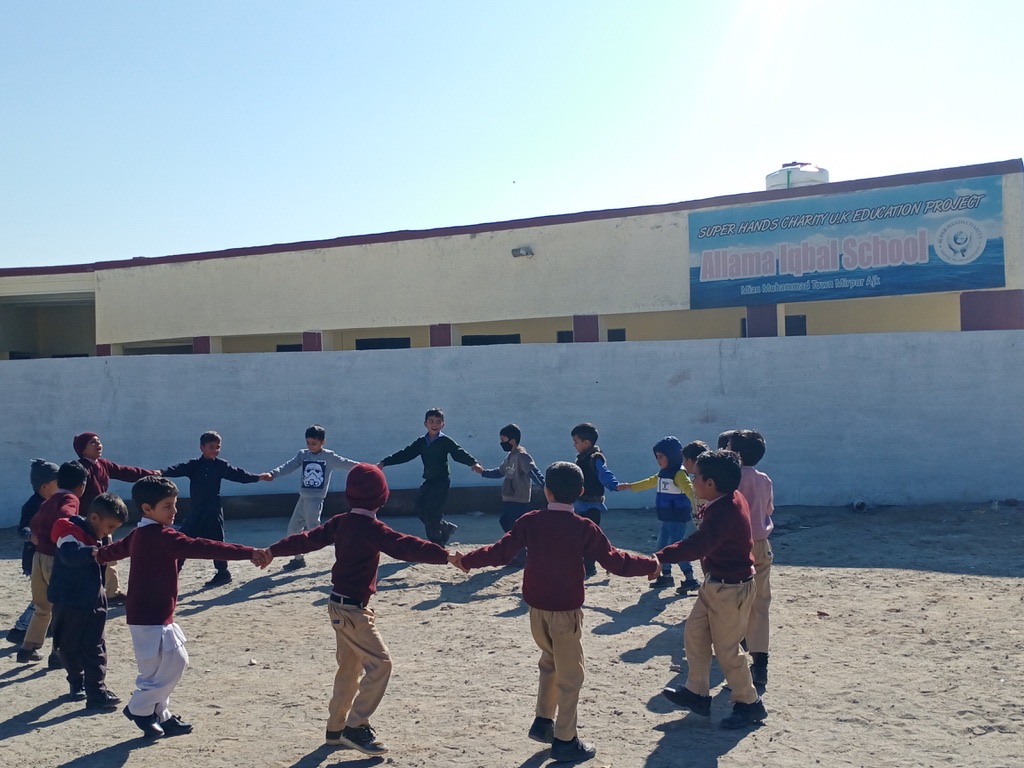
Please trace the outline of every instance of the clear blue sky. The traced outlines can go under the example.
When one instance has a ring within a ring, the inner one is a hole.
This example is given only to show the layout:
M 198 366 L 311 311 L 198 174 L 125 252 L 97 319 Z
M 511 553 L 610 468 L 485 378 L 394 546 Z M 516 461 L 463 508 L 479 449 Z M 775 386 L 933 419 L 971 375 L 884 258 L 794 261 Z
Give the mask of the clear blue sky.
M 0 267 L 50 265 L 157 256 L 406 229 L 420 229 L 688 200 L 763 189 L 765 175 L 791 160 L 816 162 L 840 180 L 1011 159 L 1024 155 L 1021 75 L 1024 71 L 1024 3 L 999 2 L 821 2 L 781 0 L 578 0 L 330 2 L 239 0 L 136 2 L 0 0 Z

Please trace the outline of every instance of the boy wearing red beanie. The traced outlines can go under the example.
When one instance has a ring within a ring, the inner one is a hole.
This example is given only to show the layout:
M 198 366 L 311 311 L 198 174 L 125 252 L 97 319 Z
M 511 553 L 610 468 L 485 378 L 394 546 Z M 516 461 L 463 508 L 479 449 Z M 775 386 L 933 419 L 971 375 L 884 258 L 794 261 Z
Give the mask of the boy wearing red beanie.
M 380 552 L 404 561 L 443 564 L 450 562 L 448 553 L 441 545 L 395 531 L 376 517 L 377 510 L 387 502 L 389 491 L 384 474 L 377 466 L 361 463 L 349 470 L 345 494 L 352 511 L 334 517 L 316 528 L 284 538 L 268 548 L 273 556 L 302 554 L 334 545 L 336 561 L 332 569 L 332 590 L 328 604 L 328 613 L 336 635 L 338 668 L 335 678 L 326 731 L 326 744 L 347 746 L 369 755 L 385 755 L 389 750 L 377 737 L 369 721 L 384 695 L 393 668 L 389 652 L 375 624 L 375 613 L 367 605 L 375 591 Z

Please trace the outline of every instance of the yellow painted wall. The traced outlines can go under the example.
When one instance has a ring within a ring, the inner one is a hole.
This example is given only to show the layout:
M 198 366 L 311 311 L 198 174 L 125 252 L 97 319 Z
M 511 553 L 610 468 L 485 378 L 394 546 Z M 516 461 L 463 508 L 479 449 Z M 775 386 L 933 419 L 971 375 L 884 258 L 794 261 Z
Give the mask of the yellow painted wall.
M 302 333 L 293 333 L 291 334 L 259 335 L 251 335 L 227 337 L 221 339 L 221 351 L 225 353 L 248 353 L 275 352 L 278 344 L 302 344 Z
M 744 307 L 706 310 L 682 310 L 654 313 L 638 313 L 601 316 L 601 339 L 607 339 L 607 329 L 625 328 L 627 341 L 640 341 L 719 338 L 740 338 L 741 320 L 747 314 Z
M 425 326 L 416 327 L 407 326 L 401 327 L 363 328 L 330 331 L 324 333 L 324 350 L 355 350 L 357 339 L 380 338 L 401 338 L 408 337 L 412 348 L 430 347 L 429 334 L 429 328 Z
M 312 323 L 326 329 L 426 326 L 437 323 L 478 323 L 529 317 L 560 317 L 578 306 L 609 312 L 655 311 L 686 308 L 689 292 L 685 258 L 687 237 L 684 213 L 673 213 L 551 226 L 276 254 L 256 255 L 108 270 L 97 273 L 97 338 L 102 344 L 190 336 L 198 329 L 211 336 L 264 335 L 310 329 Z M 530 258 L 512 258 L 511 249 L 528 244 L 536 254 Z
M 819 335 L 849 333 L 874 333 L 878 332 L 960 330 L 959 293 L 929 294 L 787 304 L 784 309 L 786 315 L 807 315 L 807 335 Z

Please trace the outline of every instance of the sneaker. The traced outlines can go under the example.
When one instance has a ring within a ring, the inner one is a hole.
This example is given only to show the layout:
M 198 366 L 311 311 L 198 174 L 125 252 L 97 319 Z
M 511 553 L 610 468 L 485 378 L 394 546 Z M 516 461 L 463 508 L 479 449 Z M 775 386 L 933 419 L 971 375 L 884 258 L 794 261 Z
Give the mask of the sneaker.
M 684 580 L 677 589 L 677 594 L 684 594 L 699 589 L 701 583 L 696 580 L 691 575 Z
M 205 588 L 211 588 L 230 583 L 233 579 L 231 573 L 226 570 L 222 571 L 217 571 L 211 579 L 204 584 Z
M 160 726 L 167 736 L 172 736 L 185 735 L 191 733 L 193 729 L 193 724 L 183 721 L 179 715 L 172 715 L 170 718 L 160 723 Z
M 649 589 L 662 589 L 670 587 L 674 585 L 674 578 L 670 575 L 661 575 L 649 584 Z
M 675 704 L 691 711 L 698 715 L 709 718 L 711 709 L 711 696 L 703 696 L 695 693 L 684 687 L 675 688 L 665 687 L 662 692 L 663 696 Z
M 16 658 L 17 663 L 22 664 L 34 664 L 43 660 L 42 655 L 36 650 L 19 649 L 17 653 Z
M 299 569 L 305 567 L 306 564 L 304 559 L 298 558 L 287 561 L 282 568 L 283 571 L 291 571 Z
M 84 683 L 84 679 L 72 681 L 69 682 L 69 698 L 74 701 L 79 701 L 87 699 Z
M 335 743 L 350 747 L 368 755 L 377 756 L 386 754 L 390 751 L 377 737 L 371 726 L 366 725 L 359 727 L 346 727 L 340 733 L 328 731 L 328 743 Z M 331 734 L 338 734 L 334 740 L 330 740 Z
M 107 597 L 107 602 L 108 606 L 115 606 L 124 605 L 126 601 L 126 594 L 119 590 L 113 594 Z
M 553 719 L 540 717 L 536 717 L 531 726 L 528 735 L 530 739 L 541 743 L 552 744 L 554 737 L 553 731 L 554 725 Z
M 123 714 L 137 725 L 146 737 L 151 738 L 158 738 L 164 736 L 165 732 L 158 722 L 156 714 L 152 714 L 145 716 L 139 716 L 132 714 L 127 706 L 123 709 Z
M 596 748 L 594 744 L 581 741 L 578 736 L 569 741 L 553 739 L 550 755 L 554 762 L 579 762 L 591 759 L 596 755 Z
M 26 629 L 21 629 L 17 627 L 12 627 L 7 633 L 6 638 L 9 643 L 20 645 L 24 640 Z
M 441 541 L 439 542 L 441 546 L 446 546 L 450 540 L 454 532 L 458 529 L 457 525 L 447 520 L 442 520 L 440 524 L 441 530 Z
M 47 660 L 47 665 L 48 669 L 53 670 L 63 669 L 63 663 L 59 653 L 55 651 L 50 654 Z
M 767 712 L 760 697 L 754 702 L 749 704 L 738 702 L 734 704 L 732 714 L 722 720 L 721 727 L 728 729 L 737 729 L 759 724 L 762 721 L 767 717 Z
M 85 708 L 89 710 L 112 711 L 116 709 L 117 705 L 121 703 L 121 699 L 108 690 L 104 689 L 96 693 L 89 694 L 86 700 Z

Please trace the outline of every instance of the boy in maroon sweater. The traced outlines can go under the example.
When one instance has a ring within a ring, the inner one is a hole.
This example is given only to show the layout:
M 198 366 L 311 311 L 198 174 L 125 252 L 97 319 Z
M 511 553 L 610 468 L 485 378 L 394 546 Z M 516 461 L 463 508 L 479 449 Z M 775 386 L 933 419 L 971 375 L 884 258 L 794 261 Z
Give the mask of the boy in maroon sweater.
M 663 695 L 674 703 L 704 717 L 711 716 L 710 669 L 713 651 L 731 689 L 733 713 L 722 721 L 722 727 L 734 729 L 757 724 L 768 715 L 755 689 L 740 643 L 746 633 L 750 611 L 756 592 L 750 516 L 746 500 L 737 490 L 741 476 L 739 457 L 731 451 L 717 450 L 701 454 L 696 460 L 696 473 L 693 483 L 696 496 L 707 501 L 700 526 L 694 534 L 659 551 L 656 556 L 668 564 L 700 559 L 705 578 L 684 628 L 684 643 L 688 672 L 684 688 L 664 688 Z
M 361 463 L 349 470 L 345 494 L 352 511 L 335 516 L 316 528 L 284 538 L 268 548 L 273 556 L 302 554 L 334 545 L 336 559 L 332 572 L 332 590 L 327 610 L 336 635 L 338 670 L 335 677 L 326 730 L 326 744 L 351 747 L 365 754 L 377 756 L 386 754 L 389 750 L 377 737 L 369 721 L 384 695 L 393 668 L 389 652 L 375 624 L 375 613 L 366 606 L 375 591 L 380 552 L 404 561 L 443 564 L 450 561 L 448 552 L 438 544 L 395 531 L 376 517 L 376 512 L 388 500 L 389 492 L 384 474 L 377 466 Z
M 540 677 L 535 719 L 529 731 L 530 739 L 551 745 L 551 758 L 558 762 L 587 760 L 597 754 L 594 745 L 580 741 L 577 732 L 577 705 L 584 677 L 582 633 L 585 570 L 584 559 L 595 560 L 611 573 L 622 576 L 650 576 L 661 571 L 657 559 L 621 552 L 613 547 L 595 522 L 573 513 L 573 503 L 583 492 L 583 473 L 576 464 L 562 461 L 551 464 L 546 470 L 544 491 L 548 502 L 547 508 L 530 512 L 518 519 L 509 532 L 496 543 L 454 558 L 456 565 L 467 571 L 473 568 L 507 565 L 524 547 L 528 550 L 523 579 L 523 597 L 529 607 L 532 634 L 541 651 Z
M 184 647 L 186 638 L 174 619 L 178 590 L 178 559 L 251 560 L 262 568 L 271 562 L 269 553 L 251 547 L 189 537 L 170 526 L 176 514 L 177 487 L 170 479 L 149 475 L 135 483 L 132 489 L 132 499 L 141 511 L 142 519 L 134 530 L 122 540 L 98 550 L 95 558 L 100 565 L 131 556 L 126 614 L 139 671 L 135 690 L 123 713 L 150 738 L 187 734 L 193 727 L 169 710 L 170 695 L 179 681 L 188 663 L 188 655 Z
M 87 471 L 80 462 L 65 462 L 59 469 L 57 478 L 58 490 L 45 501 L 30 521 L 31 540 L 36 548 L 33 558 L 31 580 L 34 612 L 28 626 L 22 646 L 16 657 L 18 663 L 35 663 L 43 659 L 38 650 L 43 646 L 52 615 L 52 605 L 47 594 L 52 574 L 56 546 L 51 538 L 52 529 L 57 520 L 71 517 L 79 513 L 81 497 L 86 487 Z M 47 665 L 51 669 L 58 669 L 63 666 L 55 642 Z
M 146 476 L 159 475 L 160 471 L 120 465 L 101 457 L 103 446 L 97 433 L 86 432 L 76 435 L 73 439 L 73 447 L 81 463 L 89 473 L 85 491 L 82 495 L 82 509 L 88 509 L 93 499 L 108 491 L 111 479 L 133 483 Z M 121 605 L 126 597 L 120 589 L 119 578 L 116 565 L 112 564 L 106 570 L 105 588 L 109 605 Z

